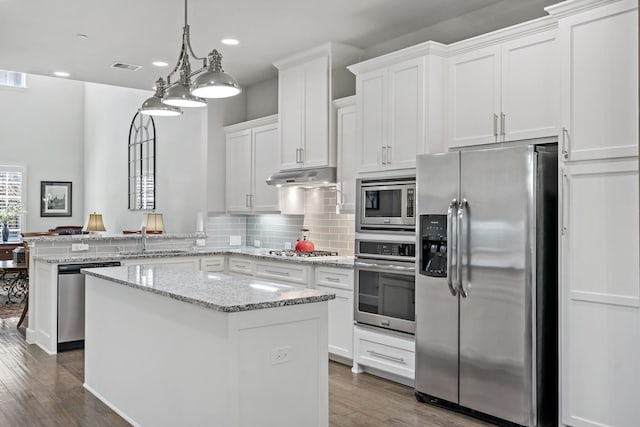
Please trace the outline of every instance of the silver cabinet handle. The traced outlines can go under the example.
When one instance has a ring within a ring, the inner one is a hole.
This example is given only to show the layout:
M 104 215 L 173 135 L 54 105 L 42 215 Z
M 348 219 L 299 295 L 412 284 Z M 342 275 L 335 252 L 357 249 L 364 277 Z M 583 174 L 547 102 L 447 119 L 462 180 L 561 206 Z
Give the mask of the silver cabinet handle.
M 329 277 L 325 277 L 324 280 L 336 283 L 341 281 L 340 280 L 339 278 Z
M 505 114 L 501 112 L 501 133 L 503 137 L 503 141 L 506 134 L 505 126 L 506 120 L 506 116 Z
M 300 163 L 304 163 L 305 159 L 305 150 L 304 148 L 300 148 Z
M 290 273 L 288 272 L 277 271 L 271 270 L 266 270 L 267 273 L 275 275 L 284 276 L 290 276 Z
M 251 195 L 247 194 L 245 196 L 245 207 L 249 208 L 250 207 L 250 203 L 249 198 L 250 196 Z
M 458 283 L 458 290 L 461 296 L 465 299 L 468 295 L 468 291 L 464 289 L 464 282 L 462 276 L 462 251 L 463 253 L 462 244 L 462 224 L 464 220 L 464 212 L 468 204 L 467 200 L 463 199 L 460 203 L 458 207 L 457 218 L 457 230 L 456 234 L 457 244 L 456 242 L 457 250 L 457 263 L 456 267 L 457 273 L 456 272 Z
M 296 163 L 300 163 L 300 149 L 298 148 L 296 148 Z
M 561 235 L 564 235 L 566 230 L 567 230 L 565 219 L 565 212 L 566 200 L 565 196 L 566 192 L 566 186 L 567 176 L 564 171 L 564 169 L 562 169 L 562 185 L 561 204 L 562 202 L 561 209 Z
M 386 148 L 386 155 L 387 157 L 386 162 L 387 164 L 391 164 L 392 162 L 392 158 L 391 154 L 392 154 L 391 146 L 387 145 Z
M 456 287 L 454 284 L 452 275 L 453 273 L 453 264 L 452 260 L 453 248 L 452 248 L 454 240 L 453 231 L 453 212 L 457 207 L 458 203 L 456 198 L 451 200 L 447 213 L 447 279 L 447 283 L 450 291 L 453 296 L 457 296 Z
M 404 364 L 406 364 L 405 359 L 401 357 L 397 357 L 388 355 L 371 350 L 367 350 L 368 353 L 372 356 L 389 360 Z
M 568 131 L 566 127 L 562 127 L 562 155 L 565 160 L 569 160 L 569 138 Z
M 386 146 L 383 146 L 381 149 L 381 164 L 384 165 L 386 164 Z
M 494 113 L 493 116 L 493 131 L 494 137 L 498 138 L 498 123 L 497 125 L 498 119 L 498 115 Z

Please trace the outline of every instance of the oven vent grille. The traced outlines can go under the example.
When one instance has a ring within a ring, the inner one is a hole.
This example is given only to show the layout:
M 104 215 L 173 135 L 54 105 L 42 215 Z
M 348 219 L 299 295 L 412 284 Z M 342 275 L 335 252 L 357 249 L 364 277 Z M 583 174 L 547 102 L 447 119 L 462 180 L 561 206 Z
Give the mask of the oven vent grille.
M 130 71 L 136 71 L 142 68 L 142 66 L 138 65 L 129 64 L 121 62 L 115 62 L 109 67 L 113 68 L 122 69 Z

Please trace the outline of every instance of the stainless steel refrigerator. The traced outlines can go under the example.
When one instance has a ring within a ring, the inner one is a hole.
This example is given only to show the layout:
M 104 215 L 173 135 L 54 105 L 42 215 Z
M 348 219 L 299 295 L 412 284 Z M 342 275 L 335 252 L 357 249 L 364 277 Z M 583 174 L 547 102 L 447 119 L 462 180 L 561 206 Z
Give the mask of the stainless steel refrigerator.
M 553 145 L 531 146 L 487 149 L 417 156 L 417 172 L 418 252 L 415 285 L 416 307 L 416 396 L 420 401 L 444 406 L 495 422 L 501 420 L 524 426 L 557 425 L 557 147 Z

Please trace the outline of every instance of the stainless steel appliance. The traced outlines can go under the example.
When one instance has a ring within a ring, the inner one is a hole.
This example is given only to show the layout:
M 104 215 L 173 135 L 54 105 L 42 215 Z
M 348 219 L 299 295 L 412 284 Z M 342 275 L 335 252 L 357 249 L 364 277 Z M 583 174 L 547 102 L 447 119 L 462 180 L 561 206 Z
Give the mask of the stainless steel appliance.
M 419 217 L 416 286 L 416 396 L 421 401 L 447 406 L 482 418 L 497 419 L 524 426 L 544 426 L 557 424 L 557 148 L 553 146 L 525 146 L 418 156 L 417 162 L 418 213 Z
M 57 311 L 58 315 L 57 322 L 57 350 L 60 351 L 84 347 L 85 317 L 85 276 L 79 271 L 84 268 L 90 268 L 120 266 L 120 262 L 101 262 L 99 263 L 68 264 L 58 265 L 58 307 Z
M 415 233 L 415 176 L 407 177 L 383 179 L 357 179 L 356 226 L 356 232 L 379 231 L 405 232 L 411 234 Z
M 356 240 L 354 318 L 356 322 L 413 334 L 415 330 L 415 245 L 413 241 L 407 242 L 367 240 Z

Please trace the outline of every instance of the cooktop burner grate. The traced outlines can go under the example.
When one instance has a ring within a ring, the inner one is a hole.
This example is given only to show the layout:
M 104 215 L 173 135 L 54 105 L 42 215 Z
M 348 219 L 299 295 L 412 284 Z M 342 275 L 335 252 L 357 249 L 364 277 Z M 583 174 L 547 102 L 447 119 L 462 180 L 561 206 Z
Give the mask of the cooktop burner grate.
M 323 251 L 303 252 L 299 252 L 292 250 L 270 250 L 268 254 L 285 257 L 315 257 L 334 256 L 338 256 L 338 252 L 330 251 Z

